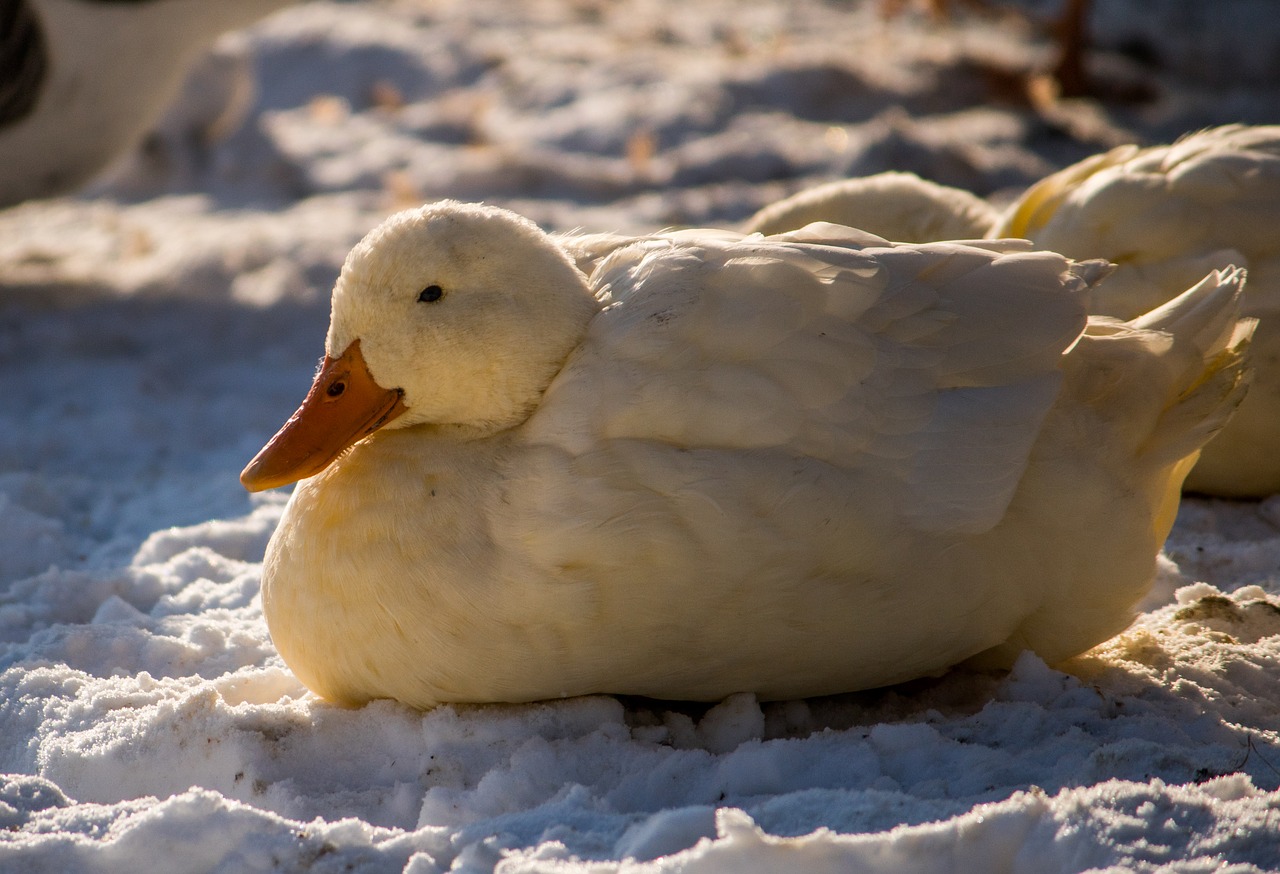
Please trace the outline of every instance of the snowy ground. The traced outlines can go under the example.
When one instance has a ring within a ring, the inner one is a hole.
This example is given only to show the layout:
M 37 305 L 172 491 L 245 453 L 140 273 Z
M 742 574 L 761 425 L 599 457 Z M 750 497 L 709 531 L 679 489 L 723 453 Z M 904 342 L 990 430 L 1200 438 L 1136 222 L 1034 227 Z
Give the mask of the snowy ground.
M 1280 122 L 1280 25 L 1268 0 L 1101 0 L 1096 22 L 1106 50 L 1094 58 L 1110 99 L 1034 109 L 1018 82 L 1049 56 L 1027 19 L 963 17 L 947 28 L 929 23 L 915 9 L 887 24 L 865 3 L 636 0 L 406 0 L 298 6 L 224 42 L 147 149 L 87 196 L 0 211 L 0 360 L 7 377 L 0 408 L 0 773 L 0 870 L 7 871 L 686 871 L 1248 871 L 1280 869 L 1280 497 L 1259 503 L 1186 502 L 1146 614 L 1124 635 L 1058 671 L 1026 656 L 1009 675 L 960 673 L 879 692 L 762 706 L 746 695 L 708 709 L 602 697 L 539 705 L 412 711 L 388 702 L 347 711 L 309 697 L 272 649 L 258 604 L 259 562 L 286 496 L 244 494 L 236 474 L 300 400 L 321 350 L 329 286 L 348 247 L 389 210 L 444 196 L 497 201 L 556 229 L 645 230 L 669 224 L 730 224 L 806 182 L 902 168 L 1000 200 L 1054 168 L 1120 141 L 1158 142 L 1212 122 Z M 209 143 L 221 107 L 208 101 L 240 76 L 257 78 L 257 100 L 239 131 Z

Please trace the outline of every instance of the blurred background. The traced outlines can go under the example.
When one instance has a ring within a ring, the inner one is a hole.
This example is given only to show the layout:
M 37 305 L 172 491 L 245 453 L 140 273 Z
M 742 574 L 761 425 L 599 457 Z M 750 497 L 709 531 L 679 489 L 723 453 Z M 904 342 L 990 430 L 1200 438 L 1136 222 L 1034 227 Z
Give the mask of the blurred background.
M 183 42 L 184 51 L 155 61 L 145 80 L 79 111 L 82 116 L 139 117 L 139 129 L 119 138 L 121 155 L 78 192 L 90 199 L 137 202 L 168 194 L 203 193 L 218 207 L 278 208 L 312 196 L 359 192 L 398 206 L 442 197 L 502 199 L 551 224 L 618 224 L 622 213 L 633 228 L 738 221 L 764 202 L 808 182 L 901 169 L 987 196 L 1008 196 L 1053 169 L 1120 142 L 1162 142 L 1207 125 L 1280 119 L 1280 35 L 1274 3 L 1264 0 L 823 0 L 683 4 L 669 0 L 495 0 L 202 4 L 179 0 L 130 3 L 83 0 L 22 0 L 43 28 L 49 69 L 80 65 L 81 79 L 118 79 L 167 41 Z M 23 163 L 11 120 L 0 125 L 0 149 L 12 174 Z M 88 33 L 73 33 L 76 21 L 105 8 L 111 14 Z M 27 136 L 26 151 L 59 152 L 53 129 L 43 142 Z M 248 30 L 217 35 L 281 6 L 289 7 Z M 36 104 L 73 104 L 66 91 L 38 94 Z M 207 11 L 239 4 L 248 7 L 234 15 Z M 167 6 L 182 12 L 182 22 L 158 14 Z

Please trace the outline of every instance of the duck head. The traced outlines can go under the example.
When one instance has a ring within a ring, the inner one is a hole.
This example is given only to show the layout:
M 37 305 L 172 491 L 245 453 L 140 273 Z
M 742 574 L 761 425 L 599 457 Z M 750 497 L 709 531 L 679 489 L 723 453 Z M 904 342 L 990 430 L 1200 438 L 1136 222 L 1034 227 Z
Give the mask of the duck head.
M 449 427 L 463 436 L 482 437 L 517 425 L 527 417 L 601 305 L 566 252 L 532 222 L 499 208 L 446 201 L 393 215 L 364 238 L 349 254 L 333 291 L 331 320 L 320 369 L 302 405 L 241 473 L 241 483 L 252 492 L 284 485 L 320 472 L 350 446 L 379 429 L 429 424 Z

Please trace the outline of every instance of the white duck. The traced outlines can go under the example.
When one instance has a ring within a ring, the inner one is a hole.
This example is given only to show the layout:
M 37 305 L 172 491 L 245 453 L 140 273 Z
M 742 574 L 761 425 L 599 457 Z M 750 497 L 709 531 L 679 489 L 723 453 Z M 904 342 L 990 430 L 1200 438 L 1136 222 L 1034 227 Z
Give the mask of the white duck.
M 1031 187 L 994 225 L 989 235 L 1027 237 L 1040 246 L 1076 258 L 1106 258 L 1119 266 L 1095 297 L 1090 311 L 1128 319 L 1171 298 L 1208 271 L 1233 264 L 1249 269 L 1248 291 L 1241 300 L 1244 313 L 1260 318 L 1251 353 L 1257 372 L 1248 398 L 1223 432 L 1207 448 L 1187 482 L 1188 489 L 1228 497 L 1258 497 L 1280 491 L 1280 126 L 1229 126 L 1198 132 L 1171 145 L 1143 148 L 1124 146 L 1066 168 Z
M 74 191 L 139 142 L 179 90 L 188 67 L 225 31 L 245 26 L 286 5 L 293 0 L 52 0 L 13 0 L 0 9 L 0 177 L 0 206 Z
M 1027 647 L 1056 662 L 1121 631 L 1153 576 L 1155 557 L 1174 518 L 1181 481 L 1201 444 L 1221 425 L 1244 392 L 1241 352 L 1251 324 L 1235 322 L 1240 272 L 1217 273 L 1176 301 L 1135 321 L 1085 320 L 1085 290 L 1108 271 L 1102 262 L 1075 263 L 1017 242 L 896 246 L 849 228 L 821 224 L 775 238 L 691 232 L 640 239 L 605 256 L 589 281 L 558 242 L 521 217 L 497 208 L 446 202 L 392 216 L 351 251 L 335 288 L 324 362 L 303 405 L 241 475 L 250 490 L 299 482 L 265 555 L 262 606 L 278 649 L 301 680 L 319 695 L 348 704 L 386 696 L 423 708 L 442 702 L 514 702 L 599 692 L 711 701 L 741 690 L 781 699 L 879 686 L 935 673 L 967 658 L 1002 664 Z
M 865 177 L 840 180 L 804 189 L 791 196 L 762 208 L 745 223 L 744 230 L 769 235 L 794 230 L 813 222 L 830 222 L 862 229 L 892 241 L 917 243 L 984 238 L 1000 216 L 997 210 L 985 201 L 966 191 L 925 180 L 912 173 L 887 172 Z

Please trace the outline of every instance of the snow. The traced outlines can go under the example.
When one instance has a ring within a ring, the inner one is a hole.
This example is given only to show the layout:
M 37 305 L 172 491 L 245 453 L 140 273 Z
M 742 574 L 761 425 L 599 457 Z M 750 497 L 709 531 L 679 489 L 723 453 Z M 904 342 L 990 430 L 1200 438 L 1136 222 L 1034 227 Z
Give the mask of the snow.
M 329 287 L 348 248 L 391 209 L 445 196 L 503 203 L 554 229 L 643 231 L 671 224 L 731 224 L 805 183 L 890 169 L 910 170 L 1002 201 L 1048 171 L 1120 141 L 1159 142 L 1208 123 L 1280 120 L 1275 80 L 1280 32 L 1268 3 L 1239 0 L 1218 20 L 1188 0 L 1101 3 L 1097 68 L 1130 99 L 1033 107 L 1011 73 L 1047 62 L 1049 49 L 1025 19 L 962 14 L 949 25 L 932 24 L 915 8 L 886 23 L 869 3 L 633 0 L 408 0 L 302 4 L 221 41 L 149 144 L 83 196 L 0 211 L 0 357 L 7 377 L 0 416 L 0 773 L 0 871 L 221 871 L 596 872 L 1259 871 L 1280 869 L 1280 497 L 1254 503 L 1185 501 L 1144 614 L 1120 637 L 1056 670 L 1026 655 L 1009 674 L 965 672 L 837 698 L 762 704 L 746 694 L 709 706 L 598 697 L 520 706 L 442 707 L 424 714 L 387 701 L 347 710 L 310 697 L 270 646 L 258 596 L 261 557 L 286 496 L 244 494 L 237 472 L 301 400 L 322 347 Z

